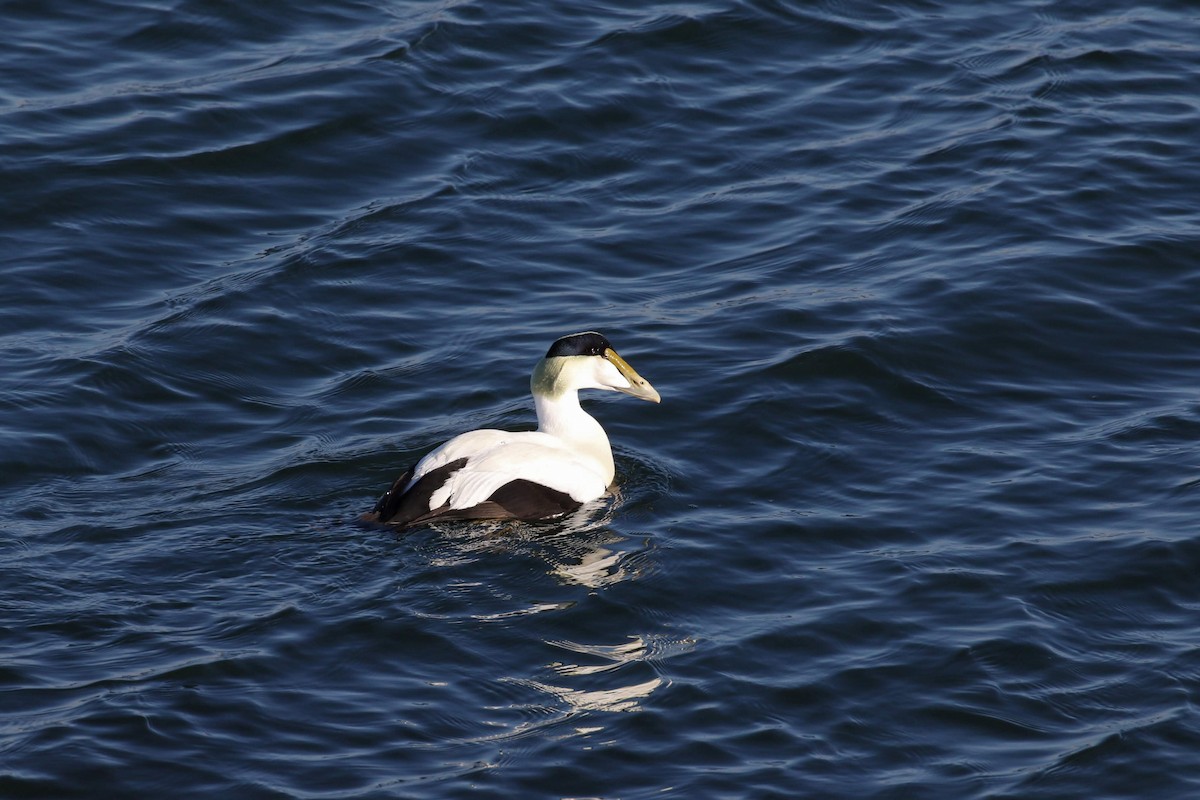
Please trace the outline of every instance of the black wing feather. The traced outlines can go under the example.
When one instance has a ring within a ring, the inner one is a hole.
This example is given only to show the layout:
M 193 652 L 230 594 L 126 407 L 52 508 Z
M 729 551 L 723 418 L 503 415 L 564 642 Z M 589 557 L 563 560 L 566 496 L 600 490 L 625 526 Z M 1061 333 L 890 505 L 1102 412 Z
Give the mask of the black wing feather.
M 403 490 L 412 479 L 413 469 L 406 471 L 378 501 L 372 513 L 364 516 L 364 520 L 399 527 L 407 527 L 435 519 L 457 520 L 506 519 L 529 521 L 557 517 L 579 508 L 581 504 L 565 493 L 525 479 L 516 479 L 500 487 L 485 501 L 467 509 L 451 509 L 448 504 L 435 509 L 430 508 L 431 497 L 452 475 L 468 462 L 463 458 L 448 463 L 424 475 L 407 491 Z
M 396 480 L 391 488 L 378 501 L 373 512 L 371 521 L 403 526 L 411 524 L 431 513 L 430 502 L 433 493 L 445 483 L 453 473 L 462 468 L 468 462 L 465 457 L 448 463 L 425 474 L 407 491 L 403 489 L 413 477 L 412 467 Z

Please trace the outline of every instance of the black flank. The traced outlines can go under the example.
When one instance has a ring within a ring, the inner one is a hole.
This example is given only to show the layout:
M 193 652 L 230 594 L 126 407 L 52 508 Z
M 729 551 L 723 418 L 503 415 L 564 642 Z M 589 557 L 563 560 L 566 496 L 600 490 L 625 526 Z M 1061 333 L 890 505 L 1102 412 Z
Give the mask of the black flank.
M 570 495 L 528 480 L 518 479 L 509 482 L 492 494 L 489 501 L 503 510 L 506 517 L 527 521 L 557 517 L 579 508 L 581 504 L 574 500 Z
M 421 519 L 437 515 L 431 513 L 430 502 L 432 494 L 445 483 L 448 478 L 466 464 L 467 458 L 461 458 L 446 464 L 427 473 L 406 492 L 402 490 L 411 479 L 414 470 L 410 469 L 397 479 L 390 490 L 383 495 L 376 505 L 373 514 L 369 516 L 369 521 L 399 526 L 409 525 Z
M 398 527 L 408 527 L 437 519 L 454 520 L 513 519 L 523 521 L 532 521 L 555 518 L 578 509 L 581 505 L 567 494 L 534 482 L 522 479 L 513 480 L 498 489 L 484 502 L 466 509 L 451 509 L 447 504 L 435 509 L 429 509 L 431 495 L 452 475 L 466 463 L 466 458 L 456 460 L 426 474 L 406 493 L 402 493 L 404 487 L 411 478 L 412 470 L 407 471 L 378 502 L 373 513 L 363 516 L 364 521 Z

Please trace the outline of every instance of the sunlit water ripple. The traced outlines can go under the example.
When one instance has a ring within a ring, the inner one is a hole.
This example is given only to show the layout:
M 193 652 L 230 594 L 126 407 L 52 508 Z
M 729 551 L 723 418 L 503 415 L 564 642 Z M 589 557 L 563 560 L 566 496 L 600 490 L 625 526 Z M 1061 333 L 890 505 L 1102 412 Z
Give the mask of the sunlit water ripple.
M 1200 20 L 1187 3 L 705 2 L 648 6 L 462 2 L 233 5 L 200 0 L 8 3 L 0 79 L 0 187 L 5 198 L 0 436 L 0 793 L 4 798 L 193 795 L 229 797 L 1180 798 L 1200 796 L 1200 534 L 1200 402 L 1200 166 L 1193 155 L 1200 121 Z M 399 535 L 356 523 L 400 470 L 443 439 L 475 426 L 530 428 L 529 369 L 557 335 L 599 328 L 664 396 L 660 408 L 610 395 L 589 398 L 617 448 L 617 493 L 560 523 L 434 526 Z

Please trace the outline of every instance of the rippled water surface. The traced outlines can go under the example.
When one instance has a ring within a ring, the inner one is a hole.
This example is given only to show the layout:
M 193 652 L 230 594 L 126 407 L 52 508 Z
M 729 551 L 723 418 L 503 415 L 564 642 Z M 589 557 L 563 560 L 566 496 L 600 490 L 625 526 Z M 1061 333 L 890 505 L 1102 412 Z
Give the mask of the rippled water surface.
M 1200 167 L 1200 13 L 1184 2 L 772 2 L 616 3 L 132 0 L 47 3 L 5 3 L 0 99 L 0 793 L 4 798 L 85 796 L 700 798 L 1187 798 L 1200 796 Z M 438 442 L 471 427 L 531 428 L 528 371 L 557 335 L 598 328 L 664 396 L 660 407 L 609 394 L 589 399 L 616 445 L 618 491 L 563 523 L 428 526 L 402 535 L 355 522 L 402 469 Z

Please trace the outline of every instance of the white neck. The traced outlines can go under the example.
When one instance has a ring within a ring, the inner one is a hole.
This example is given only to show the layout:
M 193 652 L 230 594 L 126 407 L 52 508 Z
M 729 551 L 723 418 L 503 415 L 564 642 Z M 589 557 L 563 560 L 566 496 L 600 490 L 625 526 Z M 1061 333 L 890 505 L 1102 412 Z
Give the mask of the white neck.
M 537 393 L 533 394 L 538 423 L 538 431 L 564 440 L 581 456 L 594 463 L 608 485 L 612 483 L 615 471 L 609 440 L 601 425 L 580 406 L 577 390 L 567 390 L 553 397 Z

